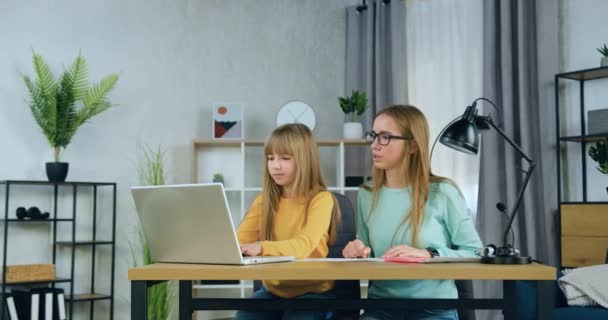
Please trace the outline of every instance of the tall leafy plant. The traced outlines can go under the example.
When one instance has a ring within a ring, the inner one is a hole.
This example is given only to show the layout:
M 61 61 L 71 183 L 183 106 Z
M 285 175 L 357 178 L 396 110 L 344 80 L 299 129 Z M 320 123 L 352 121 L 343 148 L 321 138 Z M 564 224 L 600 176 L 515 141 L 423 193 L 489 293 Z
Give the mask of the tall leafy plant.
M 351 96 L 342 97 L 338 97 L 340 107 L 347 117 L 349 117 L 351 122 L 356 122 L 358 116 L 363 114 L 367 108 L 368 104 L 368 99 L 366 93 L 362 91 L 353 90 Z
M 30 94 L 29 106 L 36 121 L 50 144 L 54 149 L 54 159 L 57 163 L 60 158 L 61 148 L 66 148 L 79 127 L 94 116 L 110 108 L 112 104 L 107 100 L 107 94 L 115 87 L 119 75 L 111 74 L 103 78 L 99 83 L 88 86 L 88 68 L 85 60 L 80 53 L 70 67 L 69 67 L 56 79 L 42 56 L 33 52 L 33 62 L 35 73 L 35 79 L 24 75 L 23 79 Z
M 140 146 L 138 152 L 137 168 L 140 185 L 165 185 L 165 151 L 160 147 L 153 149 L 147 146 Z M 148 289 L 148 297 L 149 301 L 147 313 L 148 313 L 148 319 L 155 320 L 167 320 L 175 299 L 175 295 L 171 287 L 170 282 L 164 282 L 154 285 Z M 146 265 L 154 263 L 151 257 L 150 249 L 142 229 L 138 229 L 138 235 L 141 251 L 137 250 L 133 244 L 130 244 L 132 258 L 135 266 L 140 260 L 142 265 Z

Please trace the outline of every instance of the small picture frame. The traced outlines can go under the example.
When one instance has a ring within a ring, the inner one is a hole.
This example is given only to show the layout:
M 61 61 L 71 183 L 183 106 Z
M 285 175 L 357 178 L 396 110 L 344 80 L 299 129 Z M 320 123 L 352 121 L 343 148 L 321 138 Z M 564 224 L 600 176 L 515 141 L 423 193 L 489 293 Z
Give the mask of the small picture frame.
M 216 103 L 212 106 L 213 114 L 212 135 L 213 139 L 243 139 L 244 133 L 243 108 L 242 104 L 236 103 Z

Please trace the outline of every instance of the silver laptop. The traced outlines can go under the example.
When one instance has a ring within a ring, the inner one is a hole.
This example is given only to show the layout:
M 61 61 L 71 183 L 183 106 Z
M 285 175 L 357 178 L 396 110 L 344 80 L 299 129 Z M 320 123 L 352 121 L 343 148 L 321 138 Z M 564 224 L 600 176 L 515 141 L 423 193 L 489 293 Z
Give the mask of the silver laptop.
M 225 192 L 221 183 L 211 183 L 209 184 L 196 184 L 132 187 L 131 191 L 146 239 L 148 243 L 152 260 L 158 262 L 224 264 L 241 265 L 292 261 L 296 259 L 292 256 L 270 257 L 242 257 Z

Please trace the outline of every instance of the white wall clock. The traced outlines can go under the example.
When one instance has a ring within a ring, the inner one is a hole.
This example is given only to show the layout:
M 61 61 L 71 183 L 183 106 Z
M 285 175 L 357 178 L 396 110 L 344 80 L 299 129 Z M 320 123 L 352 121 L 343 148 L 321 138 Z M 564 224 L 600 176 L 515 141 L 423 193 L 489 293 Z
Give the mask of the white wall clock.
M 315 128 L 317 120 L 316 115 L 312 107 L 305 103 L 300 101 L 290 101 L 281 107 L 277 114 L 276 121 L 277 127 L 289 123 L 301 123 L 309 127 L 311 131 Z

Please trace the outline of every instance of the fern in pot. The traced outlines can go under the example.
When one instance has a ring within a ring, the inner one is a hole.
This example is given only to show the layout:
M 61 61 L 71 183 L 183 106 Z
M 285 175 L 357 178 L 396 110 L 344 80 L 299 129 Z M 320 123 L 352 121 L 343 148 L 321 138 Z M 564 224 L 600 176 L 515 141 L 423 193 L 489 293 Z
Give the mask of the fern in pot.
M 358 120 L 360 116 L 364 113 L 368 105 L 368 99 L 366 93 L 362 91 L 353 90 L 350 97 L 338 97 L 339 104 L 346 117 L 343 130 L 344 139 L 359 139 L 363 137 L 363 131 L 362 124 Z
M 105 77 L 98 83 L 89 86 L 87 63 L 80 53 L 71 66 L 67 69 L 56 79 L 42 56 L 33 52 L 33 62 L 35 73 L 35 79 L 24 75 L 23 79 L 29 92 L 29 106 L 35 119 L 54 151 L 54 162 L 46 162 L 46 171 L 49 182 L 65 182 L 68 170 L 68 163 L 60 161 L 61 151 L 65 149 L 80 126 L 96 115 L 110 108 L 112 104 L 107 100 L 107 95 L 115 86 L 119 76 L 113 73 Z

